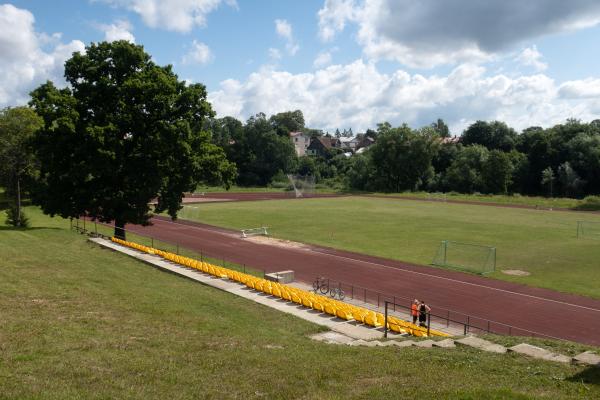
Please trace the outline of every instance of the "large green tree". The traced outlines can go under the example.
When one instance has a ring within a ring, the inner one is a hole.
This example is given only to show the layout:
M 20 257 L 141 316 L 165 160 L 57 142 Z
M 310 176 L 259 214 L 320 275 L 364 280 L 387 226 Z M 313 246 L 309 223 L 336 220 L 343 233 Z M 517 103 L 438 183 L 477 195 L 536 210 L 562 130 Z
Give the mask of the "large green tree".
M 289 173 L 295 171 L 297 159 L 293 144 L 288 136 L 278 135 L 263 112 L 249 118 L 243 129 L 240 136 L 234 138 L 233 143 L 229 148 L 228 153 L 239 169 L 238 184 L 251 186 L 256 185 L 262 186 L 267 185 L 278 172 Z
M 35 157 L 31 148 L 30 142 L 35 132 L 42 127 L 44 121 L 29 107 L 15 107 L 0 110 L 0 181 L 6 187 L 8 195 L 14 195 L 16 207 L 15 220 L 15 225 L 21 226 L 21 194 L 23 186 L 28 187 L 37 170 Z
M 463 133 L 460 141 L 466 146 L 474 144 L 484 145 L 489 150 L 499 149 L 497 150 L 508 151 L 514 149 L 517 141 L 517 133 L 511 128 L 507 126 L 504 122 L 496 121 L 489 122 L 485 121 L 477 121 L 468 127 Z
M 104 222 L 115 221 L 115 236 L 125 237 L 124 225 L 128 223 L 148 224 L 151 210 L 149 204 L 152 199 L 157 199 L 156 212 L 167 211 L 172 218 L 176 218 L 184 192 L 193 190 L 199 182 L 230 184 L 235 175 L 235 167 L 227 161 L 222 149 L 211 143 L 209 134 L 201 130 L 204 119 L 213 114 L 203 84 L 187 85 L 174 74 L 170 66 L 161 67 L 155 64 L 141 46 L 122 41 L 89 45 L 84 53 L 76 53 L 65 63 L 65 75 L 70 87 L 58 90 L 50 81 L 33 90 L 30 105 L 44 118 L 44 126 L 36 135 L 36 149 L 40 164 L 40 181 L 33 200 L 40 205 L 45 213 L 67 217 L 76 217 L 84 214 Z
M 395 192 L 406 190 L 415 190 L 424 183 L 428 176 L 433 174 L 432 160 L 437 150 L 437 135 L 426 129 L 419 131 L 413 131 L 406 125 L 393 129 L 389 123 L 378 124 L 377 142 L 369 148 L 368 154 L 373 167 L 376 187 L 381 190 Z

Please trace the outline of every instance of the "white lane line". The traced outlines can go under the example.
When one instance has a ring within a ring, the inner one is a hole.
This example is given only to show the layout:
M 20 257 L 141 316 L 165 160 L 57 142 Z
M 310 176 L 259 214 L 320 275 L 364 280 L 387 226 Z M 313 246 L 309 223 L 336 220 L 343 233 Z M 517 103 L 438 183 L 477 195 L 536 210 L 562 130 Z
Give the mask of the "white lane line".
M 533 295 L 526 294 L 479 284 L 459 280 L 451 278 L 444 277 L 422 272 L 408 270 L 401 268 L 394 267 L 379 263 L 361 260 L 343 256 L 327 253 L 323 251 L 311 249 L 312 252 L 327 256 L 361 263 L 389 269 L 402 272 L 426 276 L 434 278 L 471 286 L 483 288 L 506 293 L 554 303 L 588 310 L 598 312 L 600 312 L 600 309 L 584 306 L 562 301 L 545 298 Z M 220 234 L 227 236 L 231 236 L 230 235 L 207 228 L 189 225 L 172 221 L 158 220 L 161 221 L 184 226 Z M 289 249 L 293 251 L 298 249 Z

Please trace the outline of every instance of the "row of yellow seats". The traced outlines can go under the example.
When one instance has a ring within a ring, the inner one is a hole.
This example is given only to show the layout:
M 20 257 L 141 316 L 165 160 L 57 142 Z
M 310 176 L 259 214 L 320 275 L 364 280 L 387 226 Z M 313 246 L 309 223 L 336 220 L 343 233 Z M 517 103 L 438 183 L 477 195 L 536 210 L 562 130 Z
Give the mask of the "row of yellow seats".
M 112 238 L 114 242 L 151 254 L 156 254 L 168 260 L 212 275 L 221 278 L 227 278 L 246 285 L 251 288 L 328 314 L 346 320 L 353 320 L 374 327 L 383 327 L 385 318 L 383 314 L 361 307 L 356 306 L 300 289 L 229 269 L 202 262 L 189 258 L 120 239 Z M 406 333 L 419 337 L 427 336 L 427 329 L 392 316 L 388 316 L 388 329 L 400 333 Z M 449 336 L 444 333 L 432 330 L 429 334 L 437 336 Z

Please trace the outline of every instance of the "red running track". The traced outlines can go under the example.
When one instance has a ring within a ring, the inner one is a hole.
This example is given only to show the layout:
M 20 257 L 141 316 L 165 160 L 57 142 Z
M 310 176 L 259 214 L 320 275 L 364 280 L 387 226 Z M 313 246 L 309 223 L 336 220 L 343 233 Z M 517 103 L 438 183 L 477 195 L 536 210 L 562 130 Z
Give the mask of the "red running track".
M 127 230 L 150 236 L 200 252 L 208 256 L 273 272 L 291 269 L 295 271 L 296 279 L 308 283 L 320 275 L 399 297 L 424 299 L 434 310 L 446 309 L 491 320 L 553 337 L 594 345 L 600 345 L 600 301 L 589 298 L 485 278 L 478 276 L 424 266 L 413 265 L 397 261 L 311 245 L 304 248 L 288 248 L 242 239 L 237 232 L 189 221 L 176 221 L 155 217 L 152 221 L 154 225 L 146 227 L 128 225 Z

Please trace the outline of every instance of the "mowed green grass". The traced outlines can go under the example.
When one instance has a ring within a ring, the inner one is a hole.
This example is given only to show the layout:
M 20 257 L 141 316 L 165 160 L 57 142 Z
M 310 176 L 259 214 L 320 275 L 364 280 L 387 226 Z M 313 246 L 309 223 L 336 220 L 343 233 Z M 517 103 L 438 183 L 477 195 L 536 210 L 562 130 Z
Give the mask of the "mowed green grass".
M 27 208 L 33 229 L 16 230 L 0 225 L 0 399 L 110 399 L 117 398 L 140 399 L 390 399 L 395 398 L 454 399 L 586 399 L 600 396 L 600 369 L 531 360 L 521 356 L 490 354 L 468 349 L 364 348 L 329 345 L 312 341 L 306 336 L 321 331 L 317 326 L 234 296 L 155 269 L 124 256 L 87 243 L 85 236 L 68 231 L 68 221 L 43 217 L 36 209 Z
M 600 221 L 600 215 L 577 212 L 549 211 L 391 199 L 359 197 L 202 204 L 184 208 L 179 217 L 237 229 L 261 226 L 270 226 L 269 233 L 276 237 L 328 246 L 420 264 L 431 264 L 442 240 L 449 240 L 497 247 L 497 267 L 490 277 L 600 298 L 600 240 L 577 238 L 577 220 Z M 530 272 L 531 276 L 521 277 L 506 275 L 499 270 L 516 269 Z

